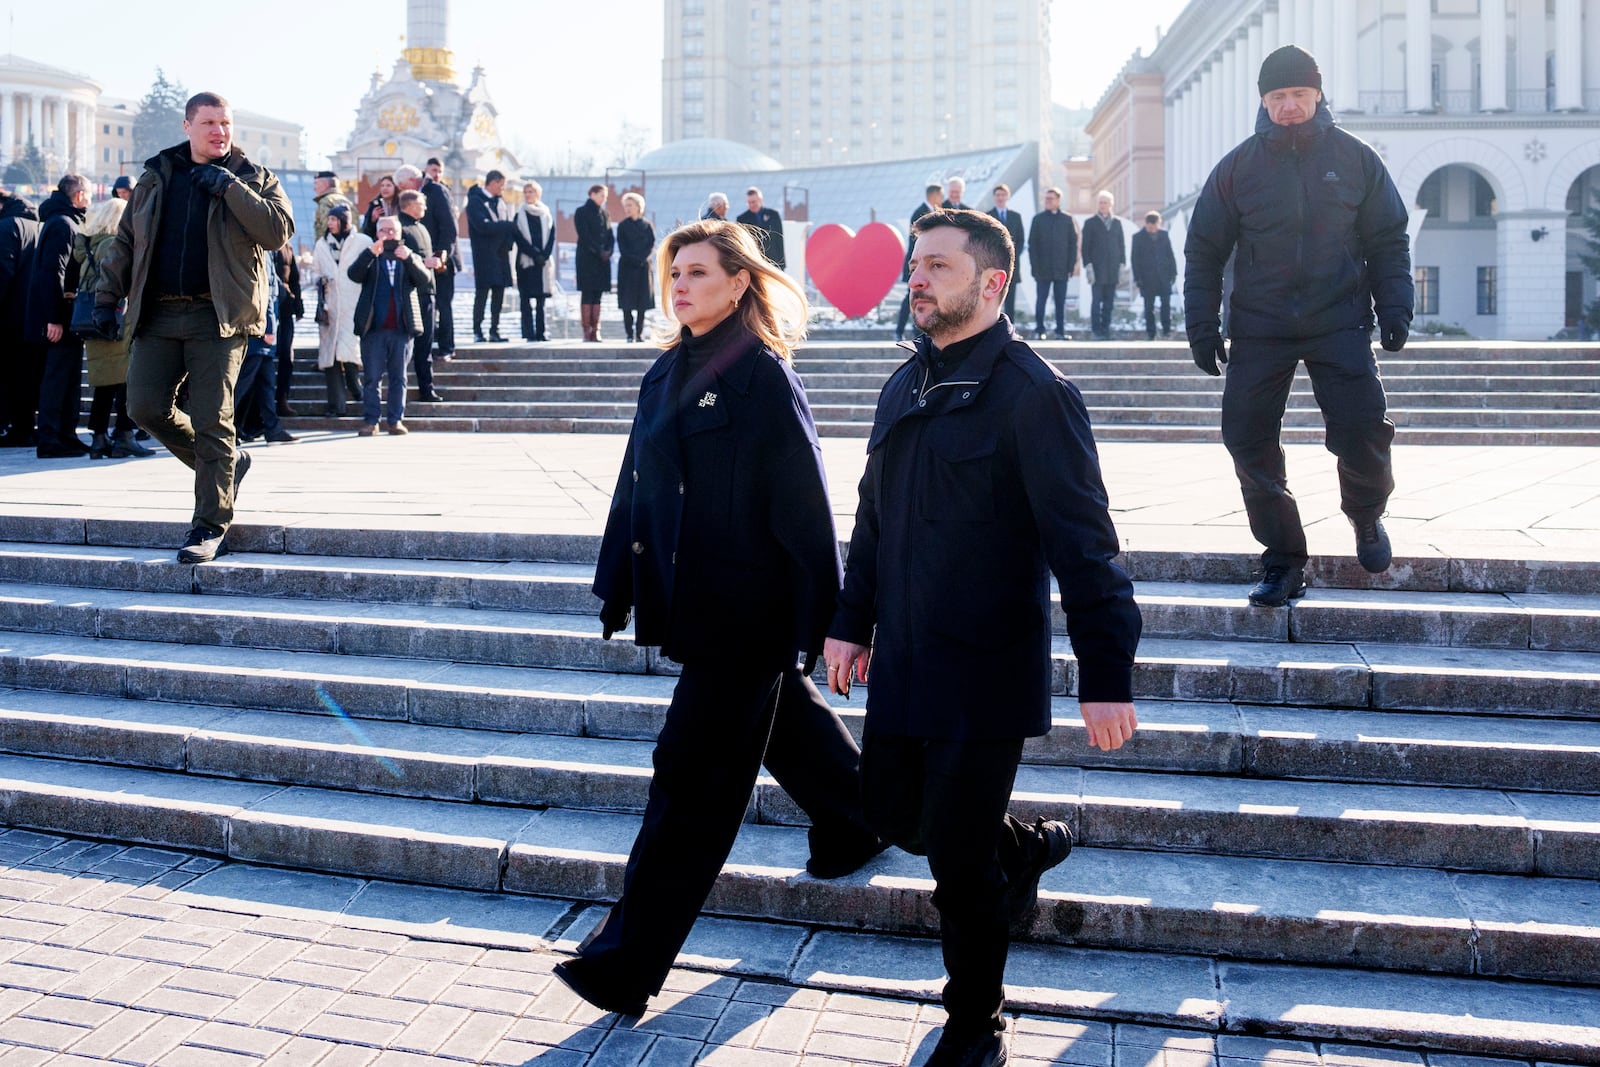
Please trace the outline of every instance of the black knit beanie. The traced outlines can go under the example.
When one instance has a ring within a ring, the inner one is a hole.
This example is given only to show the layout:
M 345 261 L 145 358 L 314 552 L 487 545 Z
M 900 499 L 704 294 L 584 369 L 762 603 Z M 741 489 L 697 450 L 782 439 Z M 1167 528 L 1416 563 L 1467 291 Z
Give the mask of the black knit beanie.
M 1258 79 L 1259 95 L 1264 96 L 1275 90 L 1296 87 L 1311 87 L 1320 91 L 1322 87 L 1322 78 L 1315 59 L 1310 53 L 1294 45 L 1286 45 L 1275 50 L 1267 56 L 1261 67 Z

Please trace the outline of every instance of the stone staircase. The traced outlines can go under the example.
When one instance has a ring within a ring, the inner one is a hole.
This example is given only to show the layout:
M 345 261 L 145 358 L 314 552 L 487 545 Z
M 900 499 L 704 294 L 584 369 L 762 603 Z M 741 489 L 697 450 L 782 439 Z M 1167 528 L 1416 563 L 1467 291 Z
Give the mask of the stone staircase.
M 1572 1063 L 1600 1061 L 1600 565 L 1536 560 L 1405 559 L 1375 579 L 1345 556 L 1314 559 L 1312 592 L 1289 610 L 1255 610 L 1242 599 L 1251 556 L 1129 553 L 1147 629 L 1135 677 L 1142 729 L 1119 754 L 1087 748 L 1075 703 L 1076 666 L 1057 618 L 1055 732 L 1029 744 L 1013 800 L 1016 813 L 1068 819 L 1079 848 L 1044 879 L 1040 912 L 1009 973 L 1014 1005 L 1032 1010 L 1245 1033 L 1372 1041 Z M 257 864 L 576 901 L 566 937 L 579 937 L 617 890 L 650 775 L 650 746 L 673 687 L 672 665 L 626 641 L 602 642 L 588 590 L 596 537 L 461 533 L 419 544 L 403 532 L 237 526 L 232 554 L 200 567 L 173 562 L 178 525 L 46 516 L 0 518 L 0 825 L 203 852 Z M 814 987 L 925 995 L 938 988 L 937 923 L 925 861 L 892 850 L 852 877 L 827 883 L 804 876 L 804 815 L 765 778 L 708 910 L 733 921 L 793 932 L 781 977 Z M 837 705 L 858 730 L 860 702 Z
M 1575 344 L 1418 342 L 1380 362 L 1399 441 L 1408 444 L 1600 444 L 1600 350 Z M 534 432 L 627 432 L 640 380 L 657 352 L 652 346 L 619 344 L 466 345 L 452 362 L 436 365 L 436 383 L 446 403 L 408 402 L 407 423 L 417 429 Z M 1203 375 L 1193 366 L 1187 347 L 1176 342 L 1090 343 L 1036 342 L 1037 351 L 1055 363 L 1084 393 L 1100 440 L 1219 442 L 1221 381 Z M 823 435 L 866 437 L 879 388 L 906 353 L 885 342 L 833 342 L 824 338 L 807 343 L 795 359 Z M 287 423 L 293 429 L 354 429 L 359 420 L 323 418 L 324 384 L 310 351 L 302 351 L 290 400 L 303 415 Z M 1324 426 L 1302 367 L 1285 418 L 1285 442 L 1321 443 Z

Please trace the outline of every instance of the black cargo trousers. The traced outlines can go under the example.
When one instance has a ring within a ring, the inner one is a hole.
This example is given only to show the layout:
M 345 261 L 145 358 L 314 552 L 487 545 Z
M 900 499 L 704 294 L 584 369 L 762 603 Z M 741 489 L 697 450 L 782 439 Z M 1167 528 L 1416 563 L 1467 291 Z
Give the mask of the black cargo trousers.
M 1308 339 L 1235 339 L 1230 344 L 1223 399 L 1222 436 L 1235 465 L 1253 536 L 1264 546 L 1263 564 L 1302 566 L 1308 557 L 1305 535 L 1296 501 L 1287 484 L 1286 462 L 1281 442 L 1281 427 L 1297 366 L 1304 361 L 1326 427 L 1325 448 L 1337 457 L 1342 512 L 1356 520 L 1382 515 L 1394 486 L 1390 453 L 1395 428 L 1386 415 L 1386 398 L 1368 330 L 1350 329 Z

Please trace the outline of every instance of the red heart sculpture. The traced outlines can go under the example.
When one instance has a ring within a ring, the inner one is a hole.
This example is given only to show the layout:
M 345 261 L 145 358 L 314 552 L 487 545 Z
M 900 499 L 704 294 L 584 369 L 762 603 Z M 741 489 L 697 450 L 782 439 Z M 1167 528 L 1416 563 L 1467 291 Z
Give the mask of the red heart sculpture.
M 906 248 L 904 238 L 893 225 L 873 221 L 857 232 L 839 224 L 823 224 L 812 233 L 806 243 L 806 268 L 821 295 L 849 319 L 865 315 L 881 302 L 901 276 Z

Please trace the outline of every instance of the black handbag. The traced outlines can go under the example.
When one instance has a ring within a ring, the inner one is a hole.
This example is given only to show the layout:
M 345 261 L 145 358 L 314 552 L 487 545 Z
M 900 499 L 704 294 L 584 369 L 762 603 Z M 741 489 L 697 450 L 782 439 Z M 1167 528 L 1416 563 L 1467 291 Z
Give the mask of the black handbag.
M 80 336 L 93 339 L 99 339 L 100 335 L 93 322 L 95 292 L 80 290 L 75 296 L 73 301 L 69 326 L 71 332 Z

